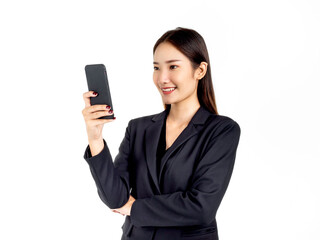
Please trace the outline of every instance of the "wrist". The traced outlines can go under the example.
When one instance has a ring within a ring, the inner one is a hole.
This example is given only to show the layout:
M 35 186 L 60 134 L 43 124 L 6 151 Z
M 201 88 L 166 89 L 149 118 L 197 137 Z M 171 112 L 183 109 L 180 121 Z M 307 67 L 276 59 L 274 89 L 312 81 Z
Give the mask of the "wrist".
M 88 142 L 91 143 L 99 143 L 103 142 L 103 137 L 101 136 L 102 137 L 94 138 L 88 138 Z
M 99 139 L 90 139 L 89 142 L 89 146 L 91 154 L 92 157 L 99 154 L 102 150 L 103 150 L 104 146 L 103 138 Z

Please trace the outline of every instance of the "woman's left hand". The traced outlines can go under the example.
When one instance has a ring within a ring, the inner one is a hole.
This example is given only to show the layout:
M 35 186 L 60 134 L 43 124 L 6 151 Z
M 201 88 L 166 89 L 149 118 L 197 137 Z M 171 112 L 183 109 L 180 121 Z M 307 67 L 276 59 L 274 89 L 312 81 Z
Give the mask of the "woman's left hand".
M 132 205 L 135 200 L 135 198 L 134 198 L 130 195 L 128 202 L 123 206 L 121 208 L 115 209 L 110 209 L 114 212 L 122 214 L 123 216 L 126 215 L 130 216 L 131 208 Z

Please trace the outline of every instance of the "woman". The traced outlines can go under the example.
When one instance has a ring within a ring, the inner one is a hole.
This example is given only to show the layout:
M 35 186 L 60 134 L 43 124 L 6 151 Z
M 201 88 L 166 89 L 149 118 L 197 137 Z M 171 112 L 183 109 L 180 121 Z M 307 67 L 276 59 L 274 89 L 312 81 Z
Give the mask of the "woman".
M 206 46 L 202 37 L 195 30 L 184 28 L 177 28 L 165 33 L 156 43 L 153 50 L 154 64 L 153 80 L 162 98 L 165 110 L 159 113 L 130 120 L 126 129 L 124 138 L 119 148 L 119 152 L 113 163 L 106 141 L 102 137 L 103 124 L 114 120 L 108 119 L 96 119 L 102 116 L 111 115 L 112 111 L 105 105 L 98 105 L 90 106 L 90 97 L 96 97 L 95 93 L 91 91 L 84 93 L 85 108 L 82 112 L 85 119 L 89 143 L 83 156 L 89 165 L 101 199 L 107 206 L 115 212 L 127 216 L 123 225 L 122 240 L 128 239 L 133 240 L 165 240 L 187 239 L 191 240 L 218 239 L 218 232 L 215 218 L 217 210 L 226 190 L 231 177 L 240 135 L 240 128 L 237 122 L 226 116 L 218 115 L 212 83 L 209 58 Z

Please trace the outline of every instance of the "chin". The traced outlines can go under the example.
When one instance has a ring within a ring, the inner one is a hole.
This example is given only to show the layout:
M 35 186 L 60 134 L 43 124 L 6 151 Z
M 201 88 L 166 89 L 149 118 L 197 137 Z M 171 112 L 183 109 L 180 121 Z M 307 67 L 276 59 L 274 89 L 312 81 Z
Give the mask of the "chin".
M 170 105 L 177 103 L 177 101 L 163 101 L 164 103 L 169 105 L 172 104 Z

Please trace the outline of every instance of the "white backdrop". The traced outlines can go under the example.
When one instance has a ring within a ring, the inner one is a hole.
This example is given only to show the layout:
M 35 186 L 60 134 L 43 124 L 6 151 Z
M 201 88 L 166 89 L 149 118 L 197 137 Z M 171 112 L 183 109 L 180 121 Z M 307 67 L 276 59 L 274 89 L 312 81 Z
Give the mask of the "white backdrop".
M 166 31 L 181 26 L 195 29 L 204 37 L 209 51 L 212 68 L 213 80 L 219 114 L 230 117 L 239 123 L 242 130 L 233 175 L 228 189 L 217 214 L 218 227 L 221 240 L 268 240 L 299 239 L 320 240 L 319 226 L 320 202 L 319 178 L 320 133 L 319 98 L 320 62 L 320 8 L 317 0 L 294 0 L 162 1 L 37 1 L 0 1 L 1 42 L 0 47 L 1 100 L 0 227 L 0 239 L 96 239 L 120 239 L 124 216 L 114 213 L 99 199 L 95 184 L 83 155 L 88 142 L 82 112 L 84 105 L 82 95 L 87 89 L 84 68 L 85 64 L 104 63 L 108 73 L 116 121 L 105 125 L 103 134 L 114 158 L 118 152 L 118 148 L 130 119 L 163 111 L 161 97 L 152 81 L 153 65 L 152 48 L 157 39 Z

